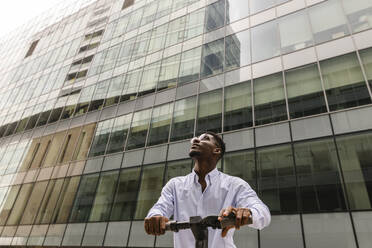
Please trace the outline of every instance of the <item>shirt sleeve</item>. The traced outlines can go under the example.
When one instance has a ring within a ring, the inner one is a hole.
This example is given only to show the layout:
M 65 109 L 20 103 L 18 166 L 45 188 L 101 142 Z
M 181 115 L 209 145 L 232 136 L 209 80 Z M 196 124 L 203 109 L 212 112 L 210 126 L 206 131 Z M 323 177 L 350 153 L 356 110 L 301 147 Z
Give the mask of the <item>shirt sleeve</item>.
M 174 180 L 170 180 L 163 188 L 161 194 L 161 195 L 158 200 L 154 205 L 149 211 L 146 217 L 148 218 L 156 215 L 160 215 L 169 218 L 173 215 L 174 209 L 174 195 L 173 190 Z
M 249 208 L 252 214 L 252 218 L 253 224 L 249 225 L 249 226 L 260 230 L 269 225 L 271 221 L 271 216 L 270 212 L 268 208 L 258 197 L 256 193 L 249 185 L 249 184 L 242 180 L 238 187 L 236 198 L 236 207 Z

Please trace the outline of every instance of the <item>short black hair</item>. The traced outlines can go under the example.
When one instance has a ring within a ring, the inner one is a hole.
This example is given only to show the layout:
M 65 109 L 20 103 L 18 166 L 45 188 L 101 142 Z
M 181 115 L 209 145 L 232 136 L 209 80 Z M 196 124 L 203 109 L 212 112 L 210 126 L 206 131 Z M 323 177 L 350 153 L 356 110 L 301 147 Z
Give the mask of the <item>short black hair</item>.
M 219 146 L 220 150 L 221 148 L 221 153 L 220 158 L 222 158 L 223 157 L 225 152 L 226 146 L 222 138 L 219 134 L 209 131 L 207 131 L 204 133 L 212 135 L 217 142 Z

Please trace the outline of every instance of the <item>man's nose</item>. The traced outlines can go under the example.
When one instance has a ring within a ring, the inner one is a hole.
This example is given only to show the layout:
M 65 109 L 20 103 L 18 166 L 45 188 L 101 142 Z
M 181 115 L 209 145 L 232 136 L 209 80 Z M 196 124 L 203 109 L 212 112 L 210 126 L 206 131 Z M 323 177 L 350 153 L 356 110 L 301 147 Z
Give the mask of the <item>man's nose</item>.
M 200 139 L 197 137 L 195 137 L 191 139 L 191 144 L 196 143 L 200 143 Z

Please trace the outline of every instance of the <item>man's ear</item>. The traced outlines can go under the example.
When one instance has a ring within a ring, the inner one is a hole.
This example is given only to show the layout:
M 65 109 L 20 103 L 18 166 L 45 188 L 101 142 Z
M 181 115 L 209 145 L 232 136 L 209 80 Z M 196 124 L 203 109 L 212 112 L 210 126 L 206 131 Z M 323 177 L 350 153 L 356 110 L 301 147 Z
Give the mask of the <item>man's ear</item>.
M 215 148 L 213 152 L 215 154 L 221 156 L 221 152 L 222 152 L 221 148 Z

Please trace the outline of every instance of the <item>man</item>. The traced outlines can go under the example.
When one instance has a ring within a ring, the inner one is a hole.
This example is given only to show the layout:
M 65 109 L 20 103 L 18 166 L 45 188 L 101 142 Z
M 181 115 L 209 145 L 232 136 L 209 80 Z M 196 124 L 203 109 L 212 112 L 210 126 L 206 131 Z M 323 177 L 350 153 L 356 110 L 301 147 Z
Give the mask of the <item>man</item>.
M 221 159 L 225 151 L 225 145 L 220 136 L 212 132 L 206 132 L 200 136 L 192 139 L 189 155 L 195 162 L 193 172 L 185 176 L 173 178 L 164 186 L 160 197 L 156 204 L 151 208 L 145 220 L 145 229 L 148 234 L 157 235 L 161 235 L 165 233 L 165 224 L 172 215 L 176 221 L 188 221 L 190 216 L 200 216 L 203 218 L 210 215 L 219 215 L 219 220 L 233 212 L 236 216 L 236 221 L 234 226 L 230 226 L 222 230 L 218 229 L 208 229 L 208 241 L 209 247 L 217 248 L 220 247 L 235 247 L 233 240 L 233 231 L 227 232 L 232 228 L 238 229 L 244 225 L 250 224 L 249 226 L 254 228 L 261 229 L 265 227 L 269 224 L 271 219 L 269 210 L 247 183 L 242 179 L 219 172 L 216 168 L 218 160 Z M 195 240 L 190 230 L 182 230 L 174 234 L 174 246 L 177 248 L 183 247 L 187 248 L 194 247 Z

